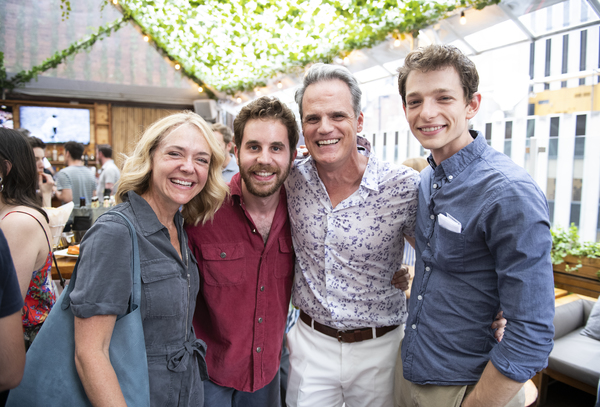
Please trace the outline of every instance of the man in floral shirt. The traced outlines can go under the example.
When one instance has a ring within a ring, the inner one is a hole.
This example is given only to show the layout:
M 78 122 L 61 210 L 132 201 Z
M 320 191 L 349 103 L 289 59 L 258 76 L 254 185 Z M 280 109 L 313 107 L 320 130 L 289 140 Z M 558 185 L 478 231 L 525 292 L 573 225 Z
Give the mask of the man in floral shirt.
M 395 167 L 379 160 L 367 152 L 363 155 L 357 149 L 357 133 L 362 130 L 363 116 L 360 110 L 361 91 L 356 80 L 345 67 L 316 64 L 306 72 L 303 85 L 296 93 L 305 141 L 310 157 L 294 166 L 287 181 L 288 208 L 297 259 L 292 297 L 293 304 L 301 309 L 300 320 L 288 334 L 290 350 L 290 374 L 286 401 L 289 406 L 352 406 L 388 406 L 393 404 L 393 387 L 395 362 L 407 314 L 405 293 L 390 284 L 394 271 L 400 268 L 403 256 L 404 238 L 413 239 L 417 206 L 418 173 L 406 167 Z

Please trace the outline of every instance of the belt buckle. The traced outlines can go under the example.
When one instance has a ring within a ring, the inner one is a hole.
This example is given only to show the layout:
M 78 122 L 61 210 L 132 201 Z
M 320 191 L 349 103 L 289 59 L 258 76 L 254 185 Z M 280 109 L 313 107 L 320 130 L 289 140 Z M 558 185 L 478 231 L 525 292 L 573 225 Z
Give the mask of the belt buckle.
M 342 343 L 344 342 L 342 336 L 342 334 L 345 332 L 343 331 L 338 330 L 337 332 L 337 336 L 338 342 Z

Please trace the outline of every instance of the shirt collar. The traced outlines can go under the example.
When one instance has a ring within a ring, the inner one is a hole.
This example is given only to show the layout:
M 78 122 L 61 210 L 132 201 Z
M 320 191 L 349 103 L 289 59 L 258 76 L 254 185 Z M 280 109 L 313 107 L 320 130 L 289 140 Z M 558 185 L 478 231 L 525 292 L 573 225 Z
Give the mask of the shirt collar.
M 231 196 L 237 196 L 241 198 L 242 194 L 241 189 L 241 175 L 238 171 L 238 173 L 234 174 L 231 179 L 228 185 L 229 185 L 230 191 Z
M 127 199 L 130 204 L 134 214 L 138 222 L 139 227 L 145 237 L 166 228 L 158 219 L 155 213 L 149 203 L 139 195 L 133 191 L 129 191 L 127 194 Z M 182 216 L 179 211 L 175 215 L 174 221 L 178 231 L 182 226 L 183 220 Z
M 365 188 L 374 191 L 378 192 L 379 190 L 378 167 L 378 162 L 371 155 L 370 151 L 365 150 L 362 154 L 366 156 L 368 160 L 362 180 L 359 188 Z
M 434 170 L 439 166 L 443 169 L 444 173 L 456 176 L 460 173 L 473 161 L 479 157 L 487 146 L 487 142 L 481 132 L 473 130 L 469 130 L 470 134 L 473 137 L 474 141 L 466 146 L 450 157 L 446 159 L 439 165 L 436 164 L 431 154 L 427 159 L 430 165 Z

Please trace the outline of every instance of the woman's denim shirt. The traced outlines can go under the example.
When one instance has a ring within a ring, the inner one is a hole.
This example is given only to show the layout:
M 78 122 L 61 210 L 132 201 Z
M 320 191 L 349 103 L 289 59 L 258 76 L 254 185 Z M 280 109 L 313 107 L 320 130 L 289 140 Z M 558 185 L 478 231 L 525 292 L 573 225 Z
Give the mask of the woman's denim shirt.
M 203 341 L 196 339 L 192 326 L 192 321 L 199 284 L 199 279 L 196 261 L 189 249 L 182 216 L 178 211 L 174 219 L 177 228 L 182 258 L 171 244 L 168 228 L 161 224 L 149 204 L 135 192 L 129 191 L 127 202 L 118 205 L 111 210 L 122 212 L 133 224 L 136 230 L 139 248 L 142 283 L 142 294 L 141 309 L 148 362 L 151 406 L 203 406 L 203 385 L 201 380 L 208 378 L 204 358 L 206 347 Z M 71 295 L 73 312 L 77 317 L 85 318 L 97 315 L 120 315 L 126 312 L 132 285 L 130 258 L 132 249 L 129 229 L 123 218 L 107 213 L 99 218 L 86 233 L 81 245 L 76 286 Z

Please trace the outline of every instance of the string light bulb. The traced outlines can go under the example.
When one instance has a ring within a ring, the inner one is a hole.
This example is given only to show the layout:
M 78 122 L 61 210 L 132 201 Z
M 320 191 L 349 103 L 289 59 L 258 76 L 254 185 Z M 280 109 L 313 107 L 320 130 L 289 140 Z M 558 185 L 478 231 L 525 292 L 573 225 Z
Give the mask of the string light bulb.
M 181 68 L 180 64 L 176 63 L 174 67 L 177 71 L 178 70 Z
M 348 64 L 350 62 L 350 58 L 347 56 L 346 55 L 343 59 L 344 64 Z
M 401 44 L 401 40 L 399 38 L 395 38 L 394 43 L 394 47 L 396 47 L 396 48 L 400 46 Z
M 465 25 L 467 21 L 465 14 L 465 12 L 463 11 L 461 11 L 460 19 L 460 23 L 461 25 Z
M 116 5 L 118 4 L 118 0 L 112 0 L 113 4 Z
M 277 84 L 277 87 L 280 89 L 282 89 L 283 85 L 281 81 L 280 80 Z
M 144 35 L 143 39 L 144 39 L 145 42 L 149 42 L 149 37 L 148 35 Z
M 239 97 L 236 99 L 237 103 L 241 103 L 242 101 L 241 97 Z
M 203 92 L 203 87 L 201 86 L 198 87 L 198 92 L 201 93 Z

